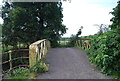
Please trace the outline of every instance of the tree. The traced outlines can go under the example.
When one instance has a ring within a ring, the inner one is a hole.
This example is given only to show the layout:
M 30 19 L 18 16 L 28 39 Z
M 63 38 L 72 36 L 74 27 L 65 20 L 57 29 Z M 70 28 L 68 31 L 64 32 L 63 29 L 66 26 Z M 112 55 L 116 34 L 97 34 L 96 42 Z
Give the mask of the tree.
M 110 24 L 111 29 L 115 30 L 120 30 L 120 14 L 119 16 L 120 10 L 120 1 L 116 2 L 119 4 L 114 8 L 113 7 L 113 12 L 110 13 L 114 16 L 111 20 L 113 22 L 111 26 Z M 120 31 L 118 31 L 118 32 L 119 32 Z
M 46 39 L 50 40 L 54 48 L 57 44 L 57 41 L 60 37 L 62 35 L 65 33 L 66 33 L 66 28 L 62 23 L 63 19 L 62 21 L 63 16 L 62 11 L 62 3 L 60 2 L 53 2 L 55 3 L 50 2 L 46 3 L 39 2 L 35 2 L 25 3 L 27 2 L 21 3 L 12 3 L 10 4 L 6 2 L 5 6 L 3 6 L 3 12 L 2 17 L 4 20 L 3 30 L 4 43 L 6 43 L 8 45 L 17 45 L 18 42 L 23 43 L 29 45 L 34 42 L 41 39 Z
M 76 35 L 76 39 L 79 35 L 81 35 L 83 27 L 82 25 L 81 27 L 78 31 Z
M 113 30 L 116 35 L 115 36 L 116 43 L 118 47 L 116 48 L 119 49 L 120 49 L 120 14 L 119 16 L 120 12 L 120 1 L 116 2 L 119 4 L 114 8 L 113 7 L 113 12 L 110 13 L 114 16 L 111 20 L 112 21 L 112 25 L 110 25 L 111 29 Z M 118 46 L 118 44 L 119 44 L 119 45 Z M 120 54 L 120 51 L 119 52 Z
M 74 46 L 77 40 L 79 35 L 81 35 L 83 27 L 84 26 L 81 26 L 77 33 L 75 34 L 77 35 L 73 35 L 73 33 L 70 38 L 69 46 L 72 47 Z
M 94 24 L 94 26 L 98 26 L 99 28 L 99 32 L 98 30 L 97 34 L 101 34 L 105 32 L 110 31 L 110 27 L 108 25 L 104 24 L 98 25 L 99 24 Z
M 0 24 L 0 45 L 2 41 L 2 24 Z
M 2 32 L 1 34 L 2 30 L 2 24 L 0 24 L 0 37 L 2 37 Z

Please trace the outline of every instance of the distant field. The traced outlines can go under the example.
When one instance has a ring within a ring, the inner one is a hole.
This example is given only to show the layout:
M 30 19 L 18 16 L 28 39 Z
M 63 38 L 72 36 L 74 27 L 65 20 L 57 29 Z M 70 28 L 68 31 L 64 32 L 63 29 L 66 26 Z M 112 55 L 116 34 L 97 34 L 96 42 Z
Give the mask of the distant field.
M 60 38 L 60 40 L 58 42 L 61 47 L 65 47 L 68 46 L 69 41 L 70 43 L 70 38 L 66 37 L 67 38 Z
M 69 42 L 67 39 L 66 41 L 60 40 L 62 41 L 58 41 L 58 42 L 61 48 L 62 47 L 67 47 Z
M 68 41 L 58 41 L 60 44 L 64 44 L 70 42 Z

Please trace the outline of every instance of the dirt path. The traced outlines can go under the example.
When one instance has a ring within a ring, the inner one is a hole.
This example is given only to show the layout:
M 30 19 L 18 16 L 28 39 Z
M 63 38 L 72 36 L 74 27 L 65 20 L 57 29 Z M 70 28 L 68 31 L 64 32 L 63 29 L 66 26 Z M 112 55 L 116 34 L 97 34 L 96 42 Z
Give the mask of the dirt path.
M 93 66 L 91 64 L 88 60 L 86 53 L 83 51 L 78 50 L 80 49 L 72 48 L 54 48 L 50 50 L 47 56 L 47 61 L 50 65 L 49 70 L 50 71 L 39 75 L 38 77 L 37 75 L 37 79 L 111 79 L 111 77 L 106 76 L 101 73 Z

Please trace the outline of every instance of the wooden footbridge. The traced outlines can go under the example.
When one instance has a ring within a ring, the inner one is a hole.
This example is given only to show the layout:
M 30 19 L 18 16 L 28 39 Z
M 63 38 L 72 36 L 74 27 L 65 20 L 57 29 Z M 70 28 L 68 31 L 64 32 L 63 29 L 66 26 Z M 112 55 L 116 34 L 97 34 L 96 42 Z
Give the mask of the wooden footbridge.
M 9 71 L 16 68 L 21 67 L 27 67 L 31 68 L 37 64 L 42 58 L 46 58 L 47 62 L 48 62 L 50 67 L 49 71 L 43 74 L 41 74 L 36 78 L 39 79 L 108 79 L 111 77 L 107 77 L 100 73 L 95 67 L 91 66 L 91 64 L 89 62 L 85 52 L 83 51 L 81 51 L 75 48 L 49 48 L 51 47 L 50 42 L 49 40 L 44 39 L 33 43 L 29 46 L 29 49 L 27 49 L 15 50 L 4 53 L 1 53 L 0 55 L 7 54 L 9 54 L 9 60 L 4 62 L 0 63 L 1 65 L 7 63 L 11 64 L 10 65 Z M 90 39 L 83 39 L 79 38 L 75 43 L 76 46 L 83 47 L 85 49 L 89 49 L 91 46 L 89 40 L 92 40 Z M 26 59 L 28 58 L 29 60 L 29 65 L 19 65 L 14 67 L 12 66 L 12 62 L 18 59 Z M 13 58 L 12 59 L 11 54 L 18 51 L 29 51 L 29 56 L 27 57 L 21 57 Z

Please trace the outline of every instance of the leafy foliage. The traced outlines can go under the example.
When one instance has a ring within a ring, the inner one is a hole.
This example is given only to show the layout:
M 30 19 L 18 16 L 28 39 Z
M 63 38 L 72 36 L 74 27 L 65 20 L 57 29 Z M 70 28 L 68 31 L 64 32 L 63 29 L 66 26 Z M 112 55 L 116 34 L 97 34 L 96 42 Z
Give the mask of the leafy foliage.
M 45 62 L 45 58 L 42 58 L 34 67 L 30 68 L 30 72 L 42 73 L 48 71 L 48 67 Z
M 2 31 L 2 24 L 0 24 L 0 41 L 1 43 Z
M 29 69 L 25 67 L 20 67 L 16 69 L 11 72 L 7 72 L 6 75 L 6 79 L 29 79 L 27 78 L 31 75 L 29 75 L 30 73 Z
M 89 56 L 89 60 L 101 69 L 101 72 L 105 73 L 107 75 L 114 73 L 112 72 L 116 72 L 120 73 L 120 68 L 119 70 L 120 66 L 120 61 L 119 56 L 120 58 L 119 53 L 120 55 L 120 49 L 119 51 L 120 47 L 118 41 L 116 41 L 115 36 L 116 36 L 116 32 L 114 31 L 109 31 L 100 35 L 95 35 L 93 40 L 91 40 L 92 47 L 91 48 L 88 52 Z
M 66 28 L 62 23 L 63 19 L 62 21 L 63 16 L 62 11 L 62 4 L 61 2 L 49 3 L 33 2 L 29 3 L 12 3 L 10 4 L 6 2 L 6 3 L 3 7 L 2 13 L 3 11 L 2 18 L 4 19 L 3 30 L 3 39 L 4 37 L 3 43 L 7 45 L 11 45 L 15 47 L 16 48 L 18 43 L 20 43 L 24 44 L 29 45 L 34 42 L 41 39 L 46 39 L 50 40 L 54 48 L 57 44 L 57 41 L 60 37 L 62 35 L 66 32 Z
M 48 71 L 48 65 L 45 64 L 45 58 L 42 58 L 36 65 L 31 68 L 24 67 L 20 67 L 13 70 L 9 72 L 8 72 L 5 74 L 7 79 L 28 79 L 33 76 L 36 76 L 31 74 L 34 73 L 42 73 Z
M 118 5 L 113 9 L 115 11 L 111 12 L 114 17 L 110 20 L 113 22 L 111 26 L 110 24 L 111 31 L 108 31 L 104 33 L 101 33 L 91 36 L 93 39 L 91 41 L 91 45 L 92 45 L 90 50 L 88 50 L 89 60 L 93 63 L 100 68 L 101 72 L 102 72 L 107 75 L 112 75 L 116 78 L 119 78 L 120 80 L 120 58 L 119 60 L 120 56 L 120 31 L 119 33 L 120 29 L 120 14 L 119 16 L 120 10 L 120 1 L 118 1 Z

